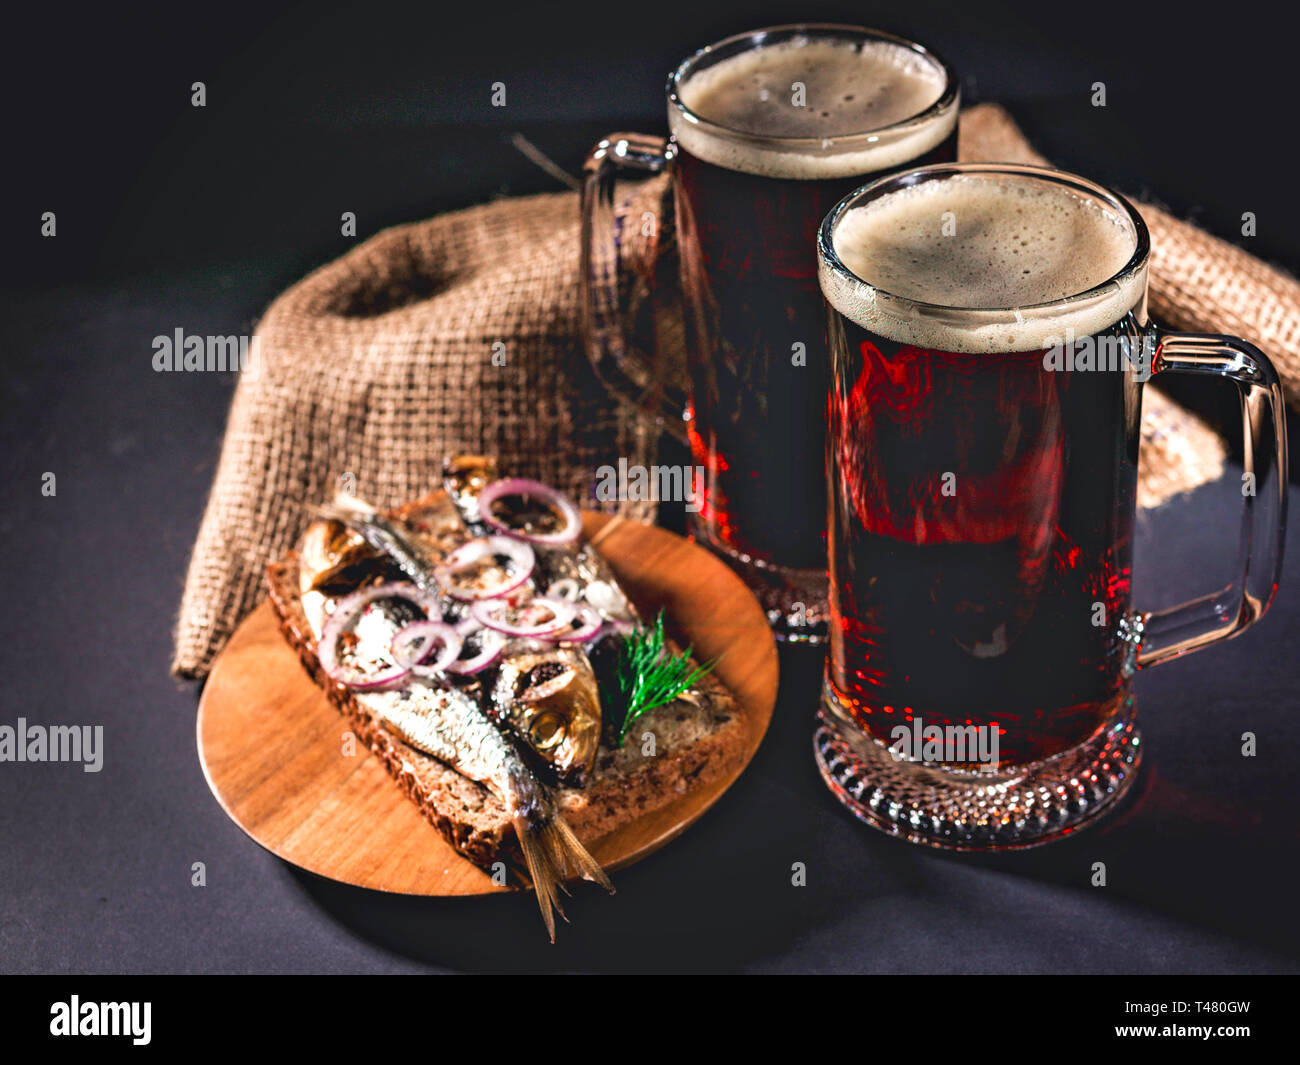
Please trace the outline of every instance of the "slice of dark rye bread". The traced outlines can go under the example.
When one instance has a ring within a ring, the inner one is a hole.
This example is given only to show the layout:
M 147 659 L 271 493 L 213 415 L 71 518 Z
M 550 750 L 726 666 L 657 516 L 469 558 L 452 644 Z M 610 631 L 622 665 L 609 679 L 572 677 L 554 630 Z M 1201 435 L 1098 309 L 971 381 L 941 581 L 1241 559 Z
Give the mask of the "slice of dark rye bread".
M 698 686 L 709 697 L 698 704 L 684 699 L 645 713 L 634 736 L 652 732 L 656 753 L 646 757 L 632 737 L 619 751 L 600 746 L 592 779 L 585 789 L 560 788 L 555 792 L 562 815 L 586 846 L 614 830 L 670 802 L 688 790 L 735 770 L 744 760 L 748 729 L 731 693 L 710 674 Z M 284 635 L 313 679 L 408 796 L 452 847 L 482 868 L 502 859 L 518 869 L 521 861 L 515 834 L 503 803 L 487 789 L 434 758 L 408 745 L 353 698 L 349 690 L 331 681 L 322 670 L 316 654 L 316 643 L 300 599 L 298 555 L 292 552 L 267 568 L 269 593 Z

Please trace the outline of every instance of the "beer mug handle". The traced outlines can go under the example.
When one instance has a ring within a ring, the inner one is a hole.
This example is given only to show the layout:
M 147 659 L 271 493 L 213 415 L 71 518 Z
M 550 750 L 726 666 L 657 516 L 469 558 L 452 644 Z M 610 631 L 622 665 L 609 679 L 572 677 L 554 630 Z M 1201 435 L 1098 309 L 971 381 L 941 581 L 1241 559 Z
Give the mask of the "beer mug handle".
M 615 209 L 616 182 L 627 170 L 652 175 L 666 171 L 674 156 L 673 145 L 663 137 L 634 133 L 614 133 L 598 142 L 585 163 L 582 196 L 580 292 L 583 342 L 597 377 L 619 402 L 654 419 L 657 424 L 683 442 L 687 441 L 683 417 L 687 399 L 684 389 L 666 379 L 652 352 L 646 353 L 629 341 L 621 315 L 620 222 Z
M 1136 616 L 1140 642 L 1136 665 L 1142 669 L 1236 636 L 1262 617 L 1275 597 L 1280 576 L 1286 519 L 1288 464 L 1284 400 L 1276 371 L 1264 353 L 1242 339 L 1212 334 L 1169 333 L 1157 330 L 1151 375 L 1168 374 L 1210 375 L 1232 380 L 1239 390 L 1243 420 L 1243 506 L 1236 572 L 1240 575 L 1229 586 L 1177 606 Z M 1258 470 L 1257 457 L 1270 429 L 1273 437 L 1274 460 Z

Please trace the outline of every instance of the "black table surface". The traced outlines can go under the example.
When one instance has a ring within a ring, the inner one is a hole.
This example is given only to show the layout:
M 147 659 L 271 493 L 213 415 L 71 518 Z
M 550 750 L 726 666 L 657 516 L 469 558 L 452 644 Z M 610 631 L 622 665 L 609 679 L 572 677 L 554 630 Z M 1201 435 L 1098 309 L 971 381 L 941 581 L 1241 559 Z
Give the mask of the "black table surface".
M 384 896 L 316 879 L 265 853 L 225 817 L 205 785 L 194 747 L 196 688 L 170 678 L 171 628 L 193 539 L 214 471 L 233 382 L 220 374 L 154 374 L 150 339 L 159 334 L 246 332 L 278 290 L 355 242 L 338 234 L 340 211 L 357 212 L 360 240 L 388 224 L 494 197 L 559 187 L 510 144 L 520 131 L 572 174 L 598 134 L 616 128 L 662 129 L 662 74 L 692 47 L 736 30 L 791 19 L 790 5 L 700 12 L 684 4 L 659 5 L 639 27 L 604 22 L 615 13 L 541 7 L 450 25 L 436 11 L 368 5 L 345 14 L 234 6 L 182 26 L 166 11 L 86 16 L 75 41 L 19 59 L 8 71 L 18 152 L 9 160 L 3 330 L 4 610 L 0 630 L 7 681 L 1 720 L 104 726 L 103 771 L 62 764 L 0 764 L 0 970 L 30 972 L 387 972 L 441 970 L 1012 972 L 1295 972 L 1300 932 L 1290 918 L 1296 862 L 1300 586 L 1285 581 L 1271 614 L 1241 639 L 1139 675 L 1136 686 L 1148 755 L 1132 800 L 1100 826 L 1046 848 L 1001 856 L 957 857 L 896 842 L 857 823 L 826 793 L 811 762 L 810 731 L 821 661 L 809 648 L 783 650 L 781 692 L 770 731 L 749 770 L 704 819 L 670 847 L 616 876 L 618 896 L 577 890 L 557 946 L 547 945 L 531 899 L 427 900 Z M 1233 240 L 1246 210 L 1260 219 L 1251 251 L 1299 267 L 1300 228 L 1269 102 L 1286 91 L 1288 35 L 1267 33 L 1267 16 L 1236 4 L 1212 29 L 1130 5 L 1053 13 L 1029 2 L 963 6 L 824 5 L 796 15 L 879 24 L 932 42 L 964 72 L 967 98 L 1005 101 L 1047 155 L 1129 192 L 1154 196 Z M 1227 478 L 1139 518 L 1138 604 L 1166 605 L 1228 581 L 1240 498 L 1232 471 Z M 26 32 L 57 35 L 59 12 L 26 13 Z M 497 79 L 512 93 L 504 114 L 485 104 Z M 37 236 L 44 210 L 58 214 L 58 237 Z M 191 83 L 206 82 L 208 107 L 190 107 Z M 1107 83 L 1108 107 L 1092 107 L 1093 83 Z M 807 886 L 791 886 L 792 863 L 806 864 Z M 1244 731 L 1257 734 L 1258 754 L 1242 757 Z M 204 862 L 207 886 L 191 885 L 192 863 Z M 1107 886 L 1092 886 L 1093 863 L 1106 863 Z M 57 495 L 42 495 L 43 473 L 56 473 Z

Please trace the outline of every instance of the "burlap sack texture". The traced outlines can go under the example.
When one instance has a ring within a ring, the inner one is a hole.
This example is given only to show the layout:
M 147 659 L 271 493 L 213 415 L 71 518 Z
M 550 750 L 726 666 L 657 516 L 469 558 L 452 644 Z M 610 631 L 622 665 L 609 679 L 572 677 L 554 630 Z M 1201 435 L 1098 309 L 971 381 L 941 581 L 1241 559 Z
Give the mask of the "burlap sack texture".
M 494 452 L 512 473 L 539 478 L 582 498 L 595 468 L 624 454 L 633 463 L 651 462 L 649 434 L 621 416 L 597 387 L 577 342 L 577 205 L 572 193 L 508 200 L 385 231 L 296 284 L 275 301 L 257 326 L 262 359 L 238 383 L 213 487 L 192 556 L 177 625 L 174 673 L 202 677 L 236 625 L 262 597 L 262 573 L 296 540 L 307 519 L 306 504 L 322 501 L 342 486 L 384 506 L 419 497 L 435 482 L 443 455 L 457 450 Z M 650 518 L 650 504 L 624 504 L 631 517 Z
M 561 193 L 505 200 L 385 231 L 293 286 L 273 303 L 258 326 L 262 355 L 259 373 L 240 378 L 215 479 L 191 560 L 177 624 L 173 671 L 181 677 L 202 678 L 235 627 L 262 597 L 262 573 L 297 538 L 306 520 L 305 505 L 324 499 L 342 485 L 382 505 L 396 504 L 427 491 L 445 453 L 462 450 L 495 452 L 511 472 L 543 479 L 585 500 L 595 468 L 625 456 L 629 463 L 651 464 L 657 443 L 654 429 L 611 404 L 592 375 L 579 343 L 577 196 Z M 1152 208 L 1142 208 L 1153 233 L 1152 309 L 1180 328 L 1235 332 L 1261 343 L 1288 377 L 1288 398 L 1295 403 L 1300 375 L 1300 286 L 1242 252 Z M 1150 388 L 1146 391 L 1140 501 L 1146 507 L 1221 475 L 1225 450 L 1215 433 Z M 984 104 L 962 116 L 963 158 L 1028 162 L 1034 154 L 1004 111 Z M 642 277 L 655 247 L 630 248 Z M 647 504 L 620 504 L 632 518 L 651 518 Z

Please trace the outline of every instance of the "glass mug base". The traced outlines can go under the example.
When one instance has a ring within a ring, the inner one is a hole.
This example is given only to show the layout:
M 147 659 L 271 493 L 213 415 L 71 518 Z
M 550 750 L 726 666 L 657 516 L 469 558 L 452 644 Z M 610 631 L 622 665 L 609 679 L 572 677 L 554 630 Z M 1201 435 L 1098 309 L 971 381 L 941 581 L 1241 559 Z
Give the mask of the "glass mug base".
M 717 543 L 708 537 L 703 529 L 693 528 L 692 538 L 724 561 L 744 582 L 758 600 L 767 617 L 774 636 L 778 641 L 816 645 L 825 643 L 828 637 L 827 575 L 825 570 L 793 568 L 760 561 Z
M 1054 757 L 996 772 L 965 771 L 896 758 L 888 746 L 845 725 L 824 705 L 819 711 L 813 742 L 818 769 L 833 794 L 860 820 L 891 835 L 939 848 L 963 851 L 990 851 L 1027 848 L 1050 842 L 1082 828 L 1113 807 L 1136 780 L 1142 753 L 1134 700 L 1129 696 L 1115 717 L 1083 743 Z

